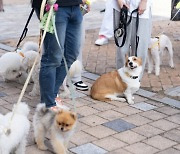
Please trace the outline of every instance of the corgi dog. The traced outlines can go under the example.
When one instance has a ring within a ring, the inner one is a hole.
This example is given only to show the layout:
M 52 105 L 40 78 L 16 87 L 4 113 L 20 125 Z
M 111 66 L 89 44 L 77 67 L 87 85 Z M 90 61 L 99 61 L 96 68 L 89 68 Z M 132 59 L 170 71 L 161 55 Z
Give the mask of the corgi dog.
M 91 88 L 90 94 L 92 98 L 97 100 L 104 101 L 112 100 L 121 101 L 126 101 L 126 98 L 129 104 L 134 104 L 133 98 L 133 94 L 139 89 L 140 85 L 139 77 L 140 77 L 142 70 L 142 59 L 134 56 L 128 57 L 126 54 L 126 61 L 124 67 L 123 67 L 119 69 L 105 74 L 99 77 L 94 83 Z M 125 97 L 124 99 L 122 96 L 123 94 Z

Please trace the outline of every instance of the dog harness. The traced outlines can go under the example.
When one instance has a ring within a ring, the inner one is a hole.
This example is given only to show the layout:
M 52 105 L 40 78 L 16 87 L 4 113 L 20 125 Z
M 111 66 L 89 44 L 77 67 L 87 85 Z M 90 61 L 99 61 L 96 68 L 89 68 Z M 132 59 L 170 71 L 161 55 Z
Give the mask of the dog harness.
M 158 50 L 160 50 L 160 36 L 158 36 L 154 37 L 158 39 L 158 40 L 152 44 L 150 48 L 149 49 L 151 50 L 156 47 L 158 46 Z

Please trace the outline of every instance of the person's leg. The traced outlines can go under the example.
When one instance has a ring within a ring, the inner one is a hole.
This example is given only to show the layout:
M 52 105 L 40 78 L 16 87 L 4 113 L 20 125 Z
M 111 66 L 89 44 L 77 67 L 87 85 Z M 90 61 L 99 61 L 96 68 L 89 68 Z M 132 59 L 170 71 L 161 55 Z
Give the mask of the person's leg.
M 129 56 L 130 50 L 130 43 L 131 37 L 132 33 L 131 35 L 132 28 L 132 24 L 130 23 L 127 27 L 126 39 L 125 43 L 123 47 L 117 47 L 116 56 L 116 67 L 117 69 L 122 68 L 125 64 L 125 54 L 128 54 Z M 122 36 L 119 40 L 119 44 L 120 46 L 123 38 L 122 39 Z
M 151 18 L 149 19 L 144 19 L 140 18 L 139 21 L 138 33 L 137 34 L 139 37 L 139 41 L 137 51 L 137 56 L 142 58 L 142 63 L 143 61 L 142 68 L 143 68 L 142 71 L 140 78 L 140 79 L 142 78 L 146 63 L 146 59 L 148 50 L 149 42 L 150 44 L 151 30 Z M 137 19 L 133 18 L 133 23 L 135 27 L 135 20 Z M 132 33 L 137 33 L 133 31 Z M 133 49 L 135 49 L 134 47 Z
M 70 18 L 69 19 L 66 31 L 66 35 L 64 47 L 64 54 L 68 67 L 69 68 L 76 59 L 79 54 L 79 50 L 81 42 L 81 34 L 82 18 L 82 14 L 79 7 L 77 6 L 73 6 L 69 13 Z M 59 87 L 61 86 L 63 82 L 67 72 L 66 71 L 64 62 L 62 59 L 62 62 L 60 66 L 56 68 L 56 78 L 54 92 L 55 97 L 57 95 L 59 91 Z M 61 22 L 57 22 L 57 27 L 61 25 Z M 61 20 L 61 16 L 60 15 L 59 20 Z M 59 35 L 60 37 L 60 34 Z
M 106 6 L 104 15 L 103 19 L 99 33 L 99 35 L 103 35 L 107 37 L 107 38 L 111 38 L 113 35 L 113 22 L 110 21 L 113 21 L 113 0 L 109 0 L 106 2 Z
M 88 90 L 88 86 L 85 84 L 83 82 L 81 76 L 82 76 L 81 72 L 82 74 L 82 71 L 78 71 L 78 74 L 77 71 L 75 75 L 74 73 L 74 75 L 71 80 L 72 80 L 72 81 L 76 87 L 76 89 L 81 90 Z M 82 65 L 82 52 L 85 39 L 85 30 L 84 19 L 82 23 L 81 36 L 81 44 L 78 57 L 77 56 L 77 60 L 79 60 Z
M 44 50 L 41 61 L 41 65 L 39 77 L 40 84 L 41 102 L 46 104 L 46 107 L 51 107 L 56 105 L 54 91 L 56 83 L 56 68 L 60 66 L 61 64 L 62 58 L 62 54 L 64 50 L 64 45 L 65 35 L 67 24 L 67 19 L 68 15 L 67 11 L 63 11 L 62 8 L 59 8 L 57 13 L 56 11 L 57 29 L 57 31 L 62 48 L 63 49 L 60 49 L 57 43 L 57 41 L 54 34 L 47 33 L 44 42 Z
M 95 42 L 96 45 L 103 45 L 108 43 L 108 39 L 110 39 L 113 35 L 113 8 L 116 8 L 117 7 L 117 3 L 116 0 L 109 0 L 106 2 L 106 6 L 104 15 L 101 26 L 99 33 L 99 37 Z
M 78 54 L 77 60 L 79 60 L 82 64 L 82 53 L 83 47 L 85 40 L 85 30 L 84 19 L 82 22 L 81 37 L 81 43 L 79 51 L 79 56 Z M 81 73 L 77 74 L 75 74 L 72 79 L 72 82 L 75 83 L 79 81 L 81 81 Z

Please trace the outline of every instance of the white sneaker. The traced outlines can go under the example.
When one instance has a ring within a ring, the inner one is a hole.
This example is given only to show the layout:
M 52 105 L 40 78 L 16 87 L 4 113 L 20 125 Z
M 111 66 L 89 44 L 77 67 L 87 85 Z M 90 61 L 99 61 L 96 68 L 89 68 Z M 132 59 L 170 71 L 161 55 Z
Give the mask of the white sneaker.
M 102 36 L 98 36 L 100 37 L 95 41 L 95 44 L 100 46 L 104 45 L 108 43 L 108 38 L 105 38 L 107 37 L 100 35 Z

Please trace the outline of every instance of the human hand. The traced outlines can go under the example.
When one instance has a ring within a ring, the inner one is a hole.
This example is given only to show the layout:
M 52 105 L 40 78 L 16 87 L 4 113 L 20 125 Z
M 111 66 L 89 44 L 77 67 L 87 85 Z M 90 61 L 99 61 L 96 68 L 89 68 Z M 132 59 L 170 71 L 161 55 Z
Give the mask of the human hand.
M 91 11 L 90 10 L 90 4 L 89 0 L 82 0 L 84 6 L 84 4 L 87 4 L 87 12 Z
M 146 9 L 147 0 L 141 0 L 139 4 L 138 11 L 139 15 L 143 14 Z
M 124 8 L 122 7 L 125 6 L 129 9 L 129 5 L 127 5 L 127 4 L 122 1 L 124 0 L 117 0 L 120 8 Z

